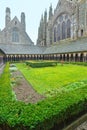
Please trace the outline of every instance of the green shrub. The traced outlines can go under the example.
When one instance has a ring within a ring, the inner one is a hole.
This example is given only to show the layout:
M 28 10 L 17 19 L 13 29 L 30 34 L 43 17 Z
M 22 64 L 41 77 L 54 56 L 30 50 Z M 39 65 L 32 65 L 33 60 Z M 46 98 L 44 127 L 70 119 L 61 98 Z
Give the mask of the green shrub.
M 25 129 L 26 127 L 26 130 L 50 130 L 54 125 L 55 124 L 59 124 L 62 122 L 66 122 L 66 120 L 71 118 L 72 117 L 77 115 L 81 112 L 86 111 L 87 113 L 87 80 L 83 81 L 84 83 L 86 85 L 83 85 L 83 83 L 80 83 L 80 87 L 76 87 L 76 89 L 71 89 L 70 91 L 70 86 L 66 87 L 69 88 L 69 91 L 65 91 L 64 93 L 58 93 L 58 95 L 51 97 L 44 99 L 46 100 L 41 101 L 36 104 L 26 104 L 22 102 L 16 101 L 16 99 L 12 100 L 14 97 L 12 93 L 12 89 L 10 83 L 9 64 L 7 64 L 4 70 L 4 73 L 1 75 L 0 80 L 0 124 L 3 125 L 4 125 L 4 129 L 7 129 L 6 125 L 7 126 L 12 129 L 17 130 Z
M 87 66 L 87 62 L 66 62 L 65 60 L 64 64 L 69 64 L 78 65 Z
M 10 76 L 9 67 L 9 63 L 6 64 L 3 74 L 0 76 L 0 99 L 3 99 L 1 100 L 5 99 L 9 98 L 7 99 L 12 100 L 12 89 L 10 83 Z
M 34 68 L 42 67 L 55 66 L 57 65 L 57 62 L 53 62 L 49 61 L 51 62 L 47 62 L 41 61 L 43 62 L 26 62 L 26 65 L 28 65 Z

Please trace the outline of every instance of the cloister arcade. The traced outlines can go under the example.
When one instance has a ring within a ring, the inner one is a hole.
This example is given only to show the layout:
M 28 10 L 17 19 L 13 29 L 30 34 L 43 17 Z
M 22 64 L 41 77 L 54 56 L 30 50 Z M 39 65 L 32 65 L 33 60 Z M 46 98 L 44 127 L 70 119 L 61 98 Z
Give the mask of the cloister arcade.
M 4 55 L 0 57 L 0 63 L 1 63 L 3 59 L 3 62 L 12 61 L 13 62 L 14 61 L 18 61 L 33 60 L 55 60 L 59 61 L 63 60 L 61 61 L 75 62 L 87 62 L 87 53 L 85 52 L 81 52 L 77 53 L 73 53 L 61 54 L 43 54 L 45 55 L 41 54 L 37 55 L 39 54 L 31 54 L 27 55 L 29 54 L 25 55 L 21 54 L 23 55 Z

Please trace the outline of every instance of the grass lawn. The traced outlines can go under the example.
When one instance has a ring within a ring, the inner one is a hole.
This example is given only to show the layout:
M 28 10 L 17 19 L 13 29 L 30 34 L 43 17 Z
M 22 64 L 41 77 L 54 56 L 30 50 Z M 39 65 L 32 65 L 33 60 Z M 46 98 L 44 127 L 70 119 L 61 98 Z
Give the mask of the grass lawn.
M 64 66 L 61 66 L 60 64 L 54 67 L 37 68 L 33 68 L 29 67 L 22 63 L 17 63 L 19 64 L 16 64 L 18 68 L 23 74 L 28 81 L 30 82 L 33 87 L 38 93 L 43 94 L 47 92 L 48 91 L 55 90 L 57 88 L 63 87 L 67 85 L 75 82 L 78 81 L 85 79 L 87 79 L 87 67 L 83 66 L 74 65 L 68 64 L 64 64 Z

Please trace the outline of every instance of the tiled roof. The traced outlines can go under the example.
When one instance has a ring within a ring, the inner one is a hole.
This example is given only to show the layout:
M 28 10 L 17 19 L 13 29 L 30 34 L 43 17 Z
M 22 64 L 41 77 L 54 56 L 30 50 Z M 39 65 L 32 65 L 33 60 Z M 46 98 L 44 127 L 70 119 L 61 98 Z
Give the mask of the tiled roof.
M 6 54 L 50 54 L 63 53 L 76 52 L 87 51 L 87 38 L 82 38 L 80 39 L 79 39 L 75 41 L 69 41 L 65 42 L 67 41 L 63 42 L 65 41 L 58 43 L 60 44 L 53 45 L 49 47 L 42 47 L 34 45 L 17 44 L 0 44 L 0 49 Z
M 66 42 L 65 40 L 65 43 L 63 42 L 64 43 L 60 42 L 59 44 L 51 46 L 47 48 L 46 49 L 44 52 L 44 54 L 48 54 L 57 53 L 63 53 L 74 52 L 78 52 L 87 51 L 87 38 L 81 38 L 83 39 L 79 39 L 75 41 L 68 41 Z
M 34 45 L 30 45 L 18 44 L 0 44 L 0 49 L 6 54 L 42 54 L 45 48 L 39 47 Z

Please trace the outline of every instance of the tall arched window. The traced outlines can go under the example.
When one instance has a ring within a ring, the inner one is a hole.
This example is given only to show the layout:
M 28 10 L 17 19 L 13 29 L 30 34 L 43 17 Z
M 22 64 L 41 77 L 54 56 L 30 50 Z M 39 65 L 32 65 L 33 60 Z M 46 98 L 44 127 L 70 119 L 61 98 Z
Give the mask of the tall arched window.
M 58 24 L 57 33 L 58 36 L 57 37 L 58 42 L 60 39 L 60 24 Z
M 18 30 L 15 26 L 15 28 L 13 28 L 12 33 L 12 42 L 19 42 L 19 35 Z
M 69 19 L 67 22 L 67 38 L 70 38 L 71 36 L 71 23 Z
M 56 26 L 54 29 L 54 42 L 56 42 Z
M 65 32 L 66 28 L 65 23 L 64 21 L 62 24 L 62 39 L 66 39 L 65 38 L 66 30 Z

